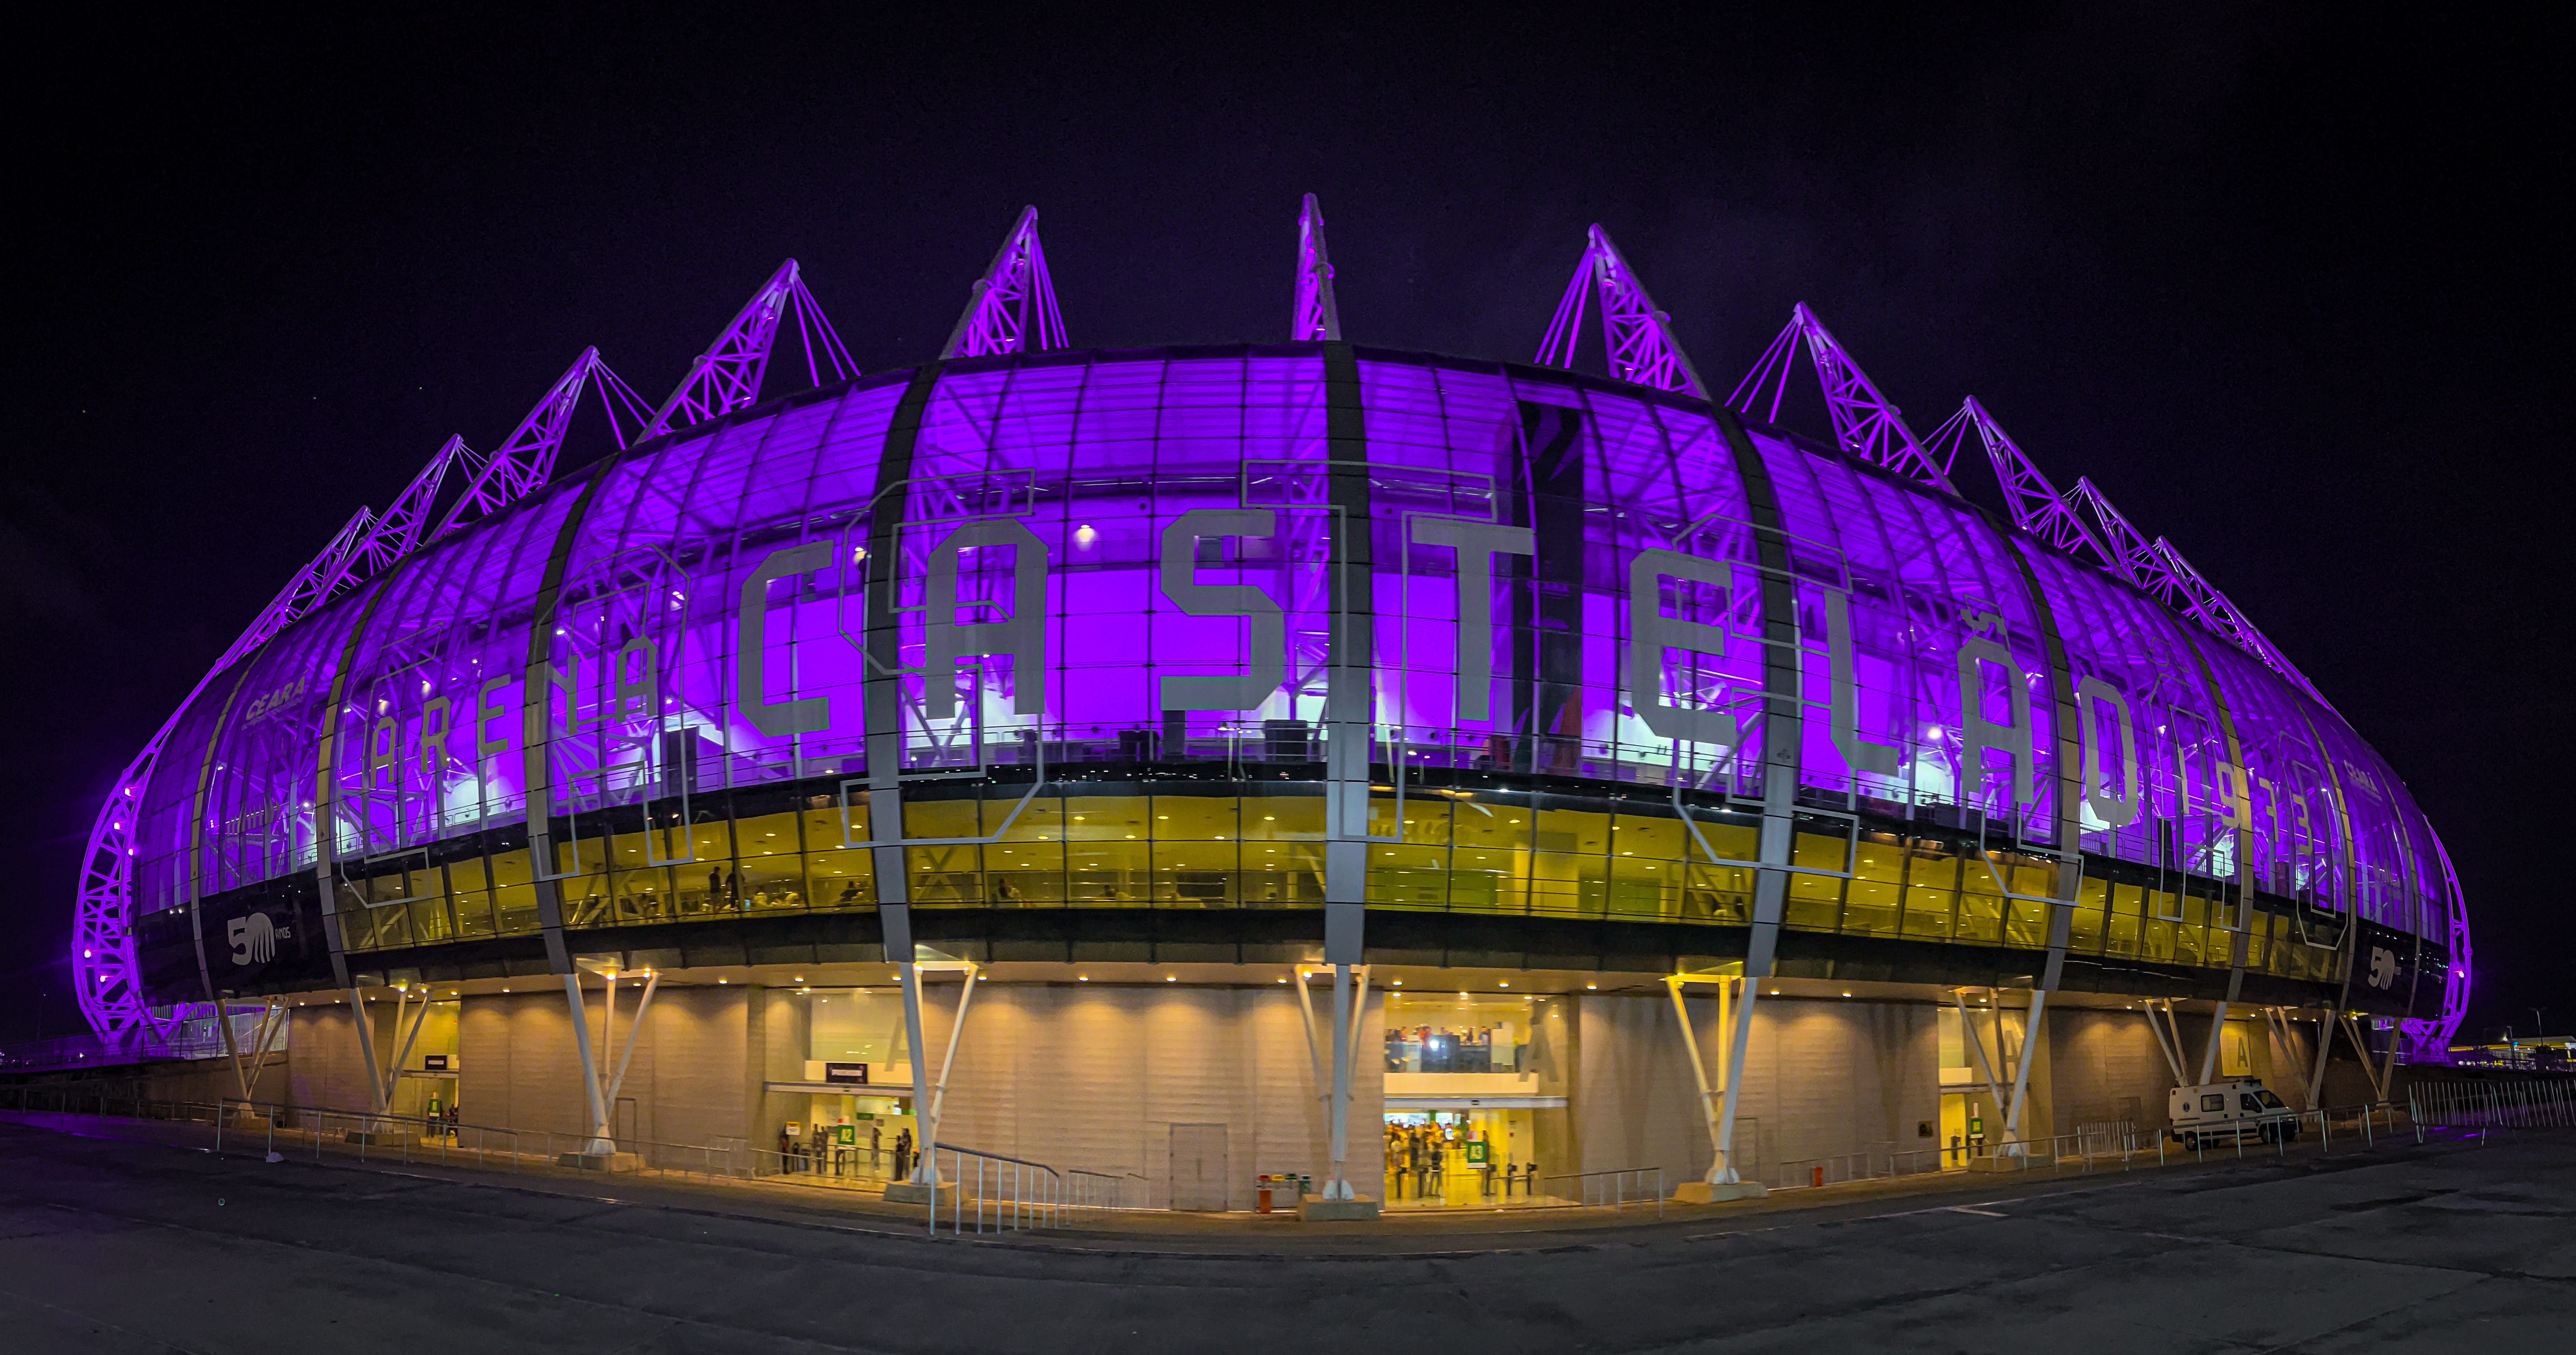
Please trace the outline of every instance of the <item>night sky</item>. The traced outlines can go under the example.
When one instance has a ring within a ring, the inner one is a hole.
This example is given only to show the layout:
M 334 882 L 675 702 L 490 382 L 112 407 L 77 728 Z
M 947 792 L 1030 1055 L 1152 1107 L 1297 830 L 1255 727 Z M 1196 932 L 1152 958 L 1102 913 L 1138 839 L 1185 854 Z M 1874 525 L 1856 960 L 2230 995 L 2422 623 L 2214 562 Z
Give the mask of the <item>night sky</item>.
M 0 468 L 0 608 L 11 645 L 7 899 L 0 903 L 0 1039 L 76 1028 L 64 956 L 78 853 L 105 786 L 241 627 L 358 504 L 382 504 L 452 431 L 488 449 L 586 343 L 654 398 L 782 257 L 791 255 L 867 372 L 933 357 L 1005 227 L 1034 202 L 1072 342 L 1093 348 L 1285 338 L 1298 195 L 1323 200 L 1346 336 L 1368 344 L 1527 360 L 1594 220 L 1610 229 L 1721 394 L 1805 299 L 1925 434 L 1973 392 L 2062 486 L 2090 473 L 2149 536 L 2168 534 L 2395 764 L 2445 837 L 2471 903 L 2479 983 L 2468 1033 L 2576 1029 L 2576 910 L 2571 910 L 2567 397 L 2568 12 L 2435 25 L 2431 9 L 2223 13 L 2079 5 L 1960 17 L 1670 19 L 1482 9 L 1409 26 L 1291 6 L 1272 27 L 1161 17 L 1129 24 L 986 13 L 911 29 L 901 8 L 852 24 L 726 5 L 671 19 L 616 12 L 531 20 L 512 10 L 431 18 L 168 21 L 104 7 L 61 13 L 10 55 L 16 408 Z M 2000 502 L 1981 461 L 1957 474 L 1970 497 Z M 1828 437 L 1820 403 L 1790 421 Z

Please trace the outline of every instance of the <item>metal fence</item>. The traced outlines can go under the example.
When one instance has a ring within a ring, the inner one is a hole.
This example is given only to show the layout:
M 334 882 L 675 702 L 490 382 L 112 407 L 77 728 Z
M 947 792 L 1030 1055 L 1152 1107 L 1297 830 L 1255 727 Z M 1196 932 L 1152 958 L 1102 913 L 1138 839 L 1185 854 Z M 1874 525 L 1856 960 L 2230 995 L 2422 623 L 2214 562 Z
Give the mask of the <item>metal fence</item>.
M 1550 1185 L 1572 1183 L 1571 1198 L 1586 1207 L 1621 1210 L 1631 1203 L 1653 1203 L 1661 1218 L 1664 1200 L 1668 1194 L 1665 1171 L 1662 1167 L 1642 1167 L 1598 1171 L 1549 1177 Z
M 1137 1173 L 1111 1173 L 1069 1168 L 1064 1171 L 1068 1191 L 1066 1211 L 1069 1222 L 1089 1214 L 1150 1209 L 1150 1181 Z
M 2543 1080 L 2479 1082 L 2457 1081 L 2413 1083 L 2408 1089 L 2409 1113 L 2420 1139 L 2430 1129 L 2550 1128 L 2576 1126 L 2576 1078 Z
M 928 1211 L 929 1235 L 938 1237 L 942 1203 L 950 1210 L 950 1235 L 967 1232 L 970 1205 L 974 1233 L 1024 1231 L 1036 1227 L 1062 1227 L 1072 1199 L 1064 1173 L 1046 1164 L 934 1142 L 931 1147 L 930 1162 L 941 1199 L 934 1198 Z M 947 1170 L 939 1170 L 944 1156 Z
M 76 1087 L 0 1086 L 0 1108 L 33 1113 L 75 1114 L 206 1127 L 216 1151 L 258 1151 L 277 1161 L 289 1153 L 320 1162 L 326 1153 L 367 1161 L 432 1162 L 512 1170 L 561 1165 L 566 1158 L 587 1153 L 596 1141 L 587 1133 L 474 1124 L 440 1118 L 349 1110 L 292 1103 L 230 1099 L 203 1101 L 150 1098 Z M 741 1149 L 733 1145 L 693 1145 L 623 1137 L 611 1139 L 615 1150 L 658 1174 L 719 1179 L 744 1178 Z
M 0 1085 L 0 1110 L 113 1118 L 199 1128 L 217 1152 L 258 1153 L 272 1161 L 334 1158 L 470 1166 L 515 1172 L 577 1164 L 599 1142 L 588 1133 L 473 1124 L 433 1117 L 368 1112 L 284 1102 L 150 1098 L 101 1087 Z M 938 1206 L 928 1210 L 931 1235 L 940 1233 L 940 1207 L 947 1209 L 950 1234 L 1072 1227 L 1109 1212 L 1145 1208 L 1148 1181 L 1137 1174 L 1057 1169 L 1049 1165 L 942 1143 L 934 1147 L 947 1165 Z M 736 1181 L 816 1178 L 884 1182 L 832 1163 L 749 1148 L 737 1139 L 702 1146 L 619 1136 L 610 1140 L 616 1152 L 657 1175 Z
M 2294 1145 L 2312 1143 L 2316 1153 L 2368 1148 L 2417 1122 L 2398 1108 L 2382 1105 L 2333 1108 L 2275 1117 L 2274 1123 L 2288 1126 L 2287 1132 L 2250 1125 L 2243 1131 L 2209 1132 L 2187 1143 L 2124 1120 L 2080 1124 L 2076 1133 L 1968 1148 L 1932 1148 L 1902 1151 L 1879 1145 L 1847 1153 L 1782 1161 L 1768 1175 L 1767 1185 L 1782 1191 L 1967 1169 L 2010 1172 L 2084 1173 L 2218 1159 L 2289 1155 Z
M 246 1058 L 286 1049 L 289 1022 L 274 1022 L 264 1048 L 258 1048 L 265 1009 L 234 1006 L 229 1014 L 234 1034 L 229 1046 L 211 1004 L 181 1004 L 166 1022 L 129 1031 L 112 1040 L 90 1032 L 0 1045 L 0 1072 L 28 1072 L 91 1068 L 129 1067 L 143 1062 L 173 1060 L 200 1061 L 225 1057 L 233 1049 Z

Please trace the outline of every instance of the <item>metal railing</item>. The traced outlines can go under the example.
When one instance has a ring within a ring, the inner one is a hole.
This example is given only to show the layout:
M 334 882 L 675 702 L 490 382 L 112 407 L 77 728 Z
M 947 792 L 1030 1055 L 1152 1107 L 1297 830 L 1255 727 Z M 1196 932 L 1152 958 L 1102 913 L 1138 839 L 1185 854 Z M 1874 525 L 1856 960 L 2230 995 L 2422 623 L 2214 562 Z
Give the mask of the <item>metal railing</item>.
M 0 1085 L 0 1111 L 88 1116 L 196 1127 L 217 1152 L 249 1152 L 280 1162 L 289 1154 L 319 1163 L 327 1158 L 471 1166 L 517 1172 L 558 1167 L 596 1145 L 588 1132 L 528 1129 L 283 1102 L 152 1098 L 81 1086 Z M 940 1206 L 946 1206 L 950 1233 L 1019 1231 L 1068 1226 L 1109 1211 L 1148 1209 L 1149 1182 L 1139 1174 L 1057 1169 L 1045 1164 L 943 1143 L 934 1146 L 946 1166 L 940 1200 L 929 1211 L 929 1232 L 939 1234 Z M 787 1163 L 778 1152 L 749 1148 L 737 1140 L 711 1145 L 679 1144 L 624 1136 L 611 1139 L 616 1151 L 657 1175 L 733 1181 L 777 1180 Z M 799 1156 L 784 1179 L 813 1178 L 811 1158 Z
M 811 1150 L 784 1152 L 772 1149 L 742 1148 L 747 1176 L 753 1179 L 856 1188 L 868 1184 L 881 1185 L 894 1179 L 895 1150 L 891 1145 L 872 1150 L 860 1146 L 819 1156 Z
M 1065 1210 L 1067 1224 L 1072 1224 L 1088 1213 L 1150 1209 L 1150 1181 L 1137 1173 L 1110 1173 L 1068 1168 L 1064 1170 L 1067 1192 Z
M 1615 1212 L 1623 1210 L 1628 1203 L 1653 1203 L 1660 1219 L 1668 1192 L 1664 1167 L 1639 1167 L 1557 1175 L 1547 1178 L 1551 1184 L 1574 1183 L 1571 1197 L 1584 1207 L 1609 1208 Z
M 265 1046 L 257 1049 L 264 1009 L 235 1004 L 229 1013 L 234 1038 L 228 1043 L 211 1004 L 181 1004 L 167 1023 L 146 1025 L 111 1040 L 91 1032 L 0 1045 L 0 1072 L 25 1072 L 89 1068 L 109 1068 L 163 1060 L 201 1061 L 225 1057 L 235 1051 L 246 1058 L 274 1053 L 287 1049 L 288 1023 L 275 1023 Z
M 2417 1082 L 2408 1087 L 2408 1109 L 2419 1143 L 2428 1129 L 2554 1128 L 2576 1126 L 2576 1079 L 2539 1079 L 2523 1081 L 2467 1082 Z
M 2349 1147 L 2371 1148 L 2400 1131 L 2401 1110 L 2385 1104 L 2277 1114 L 2262 1122 L 2192 1131 L 2188 1141 L 2165 1130 L 2144 1129 L 2125 1121 L 2087 1123 L 2071 1134 L 1962 1147 L 1897 1151 L 1883 1147 L 1784 1161 L 1773 1168 L 1767 1183 L 1775 1190 L 1794 1190 L 1968 1169 L 2016 1172 L 2080 1173 L 2233 1157 L 2288 1156 L 2294 1144 L 2311 1138 L 2319 1154 L 2335 1151 L 2338 1137 Z M 2407 1116 L 2406 1125 L 2421 1129 L 2415 1117 Z
M 947 1195 L 951 1236 L 964 1234 L 971 1200 L 973 1229 L 977 1234 L 1062 1226 L 1069 1203 L 1065 1174 L 1046 1164 L 935 1142 L 931 1146 L 930 1165 L 940 1181 L 938 1193 Z M 927 1211 L 930 1237 L 938 1236 L 941 1202 L 935 1194 Z M 948 1170 L 938 1170 L 944 1153 Z
M 0 1109 L 205 1126 L 215 1151 L 256 1151 L 280 1161 L 288 1150 L 319 1163 L 327 1153 L 356 1159 L 504 1168 L 513 1171 L 560 1165 L 563 1158 L 586 1153 L 595 1141 L 589 1133 L 483 1125 L 432 1117 L 233 1098 L 209 1101 L 159 1099 L 85 1089 L 0 1085 Z M 730 1145 L 689 1145 L 627 1137 L 611 1139 L 616 1151 L 659 1174 L 724 1180 L 744 1177 L 738 1149 Z

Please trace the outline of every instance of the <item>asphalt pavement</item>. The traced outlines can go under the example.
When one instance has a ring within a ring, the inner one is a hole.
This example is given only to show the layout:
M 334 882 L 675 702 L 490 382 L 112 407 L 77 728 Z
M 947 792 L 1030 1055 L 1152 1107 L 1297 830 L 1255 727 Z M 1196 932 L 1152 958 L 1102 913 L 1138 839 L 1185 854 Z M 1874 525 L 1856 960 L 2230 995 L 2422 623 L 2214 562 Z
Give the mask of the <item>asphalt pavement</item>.
M 2535 1351 L 2566 1348 L 2576 1308 L 2576 1136 L 2550 1134 L 2188 1170 L 1981 1183 L 1611 1228 L 1408 1232 L 1333 1244 L 1288 1230 L 1206 1251 L 1149 1232 L 931 1241 L 885 1220 L 614 1180 L 593 1185 L 215 1155 L 184 1146 L 0 1123 L 0 1347 L 12 1352 L 419 1350 L 468 1352 L 803 1351 L 1153 1352 L 1348 1349 L 1356 1354 L 1618 1351 L 2190 1352 Z

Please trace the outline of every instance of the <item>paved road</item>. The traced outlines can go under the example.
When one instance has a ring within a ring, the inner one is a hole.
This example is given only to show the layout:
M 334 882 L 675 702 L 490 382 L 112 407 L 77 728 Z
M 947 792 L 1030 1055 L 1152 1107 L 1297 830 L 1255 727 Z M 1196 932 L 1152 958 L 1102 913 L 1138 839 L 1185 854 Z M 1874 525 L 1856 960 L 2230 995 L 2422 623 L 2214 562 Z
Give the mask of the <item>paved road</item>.
M 407 1350 L 447 1352 L 864 1351 L 1121 1352 L 1347 1348 L 1359 1355 L 1606 1351 L 2166 1352 L 2536 1351 L 2565 1348 L 2576 1312 L 2576 1142 L 2562 1136 L 2182 1174 L 2098 1178 L 1980 1203 L 1889 1201 L 1885 1210 L 1774 1214 L 1704 1228 L 1532 1239 L 1530 1247 L 1352 1258 L 1213 1256 L 964 1244 L 864 1233 L 820 1219 L 751 1218 L 341 1167 L 276 1164 L 0 1124 L 0 1347 L 12 1352 Z

